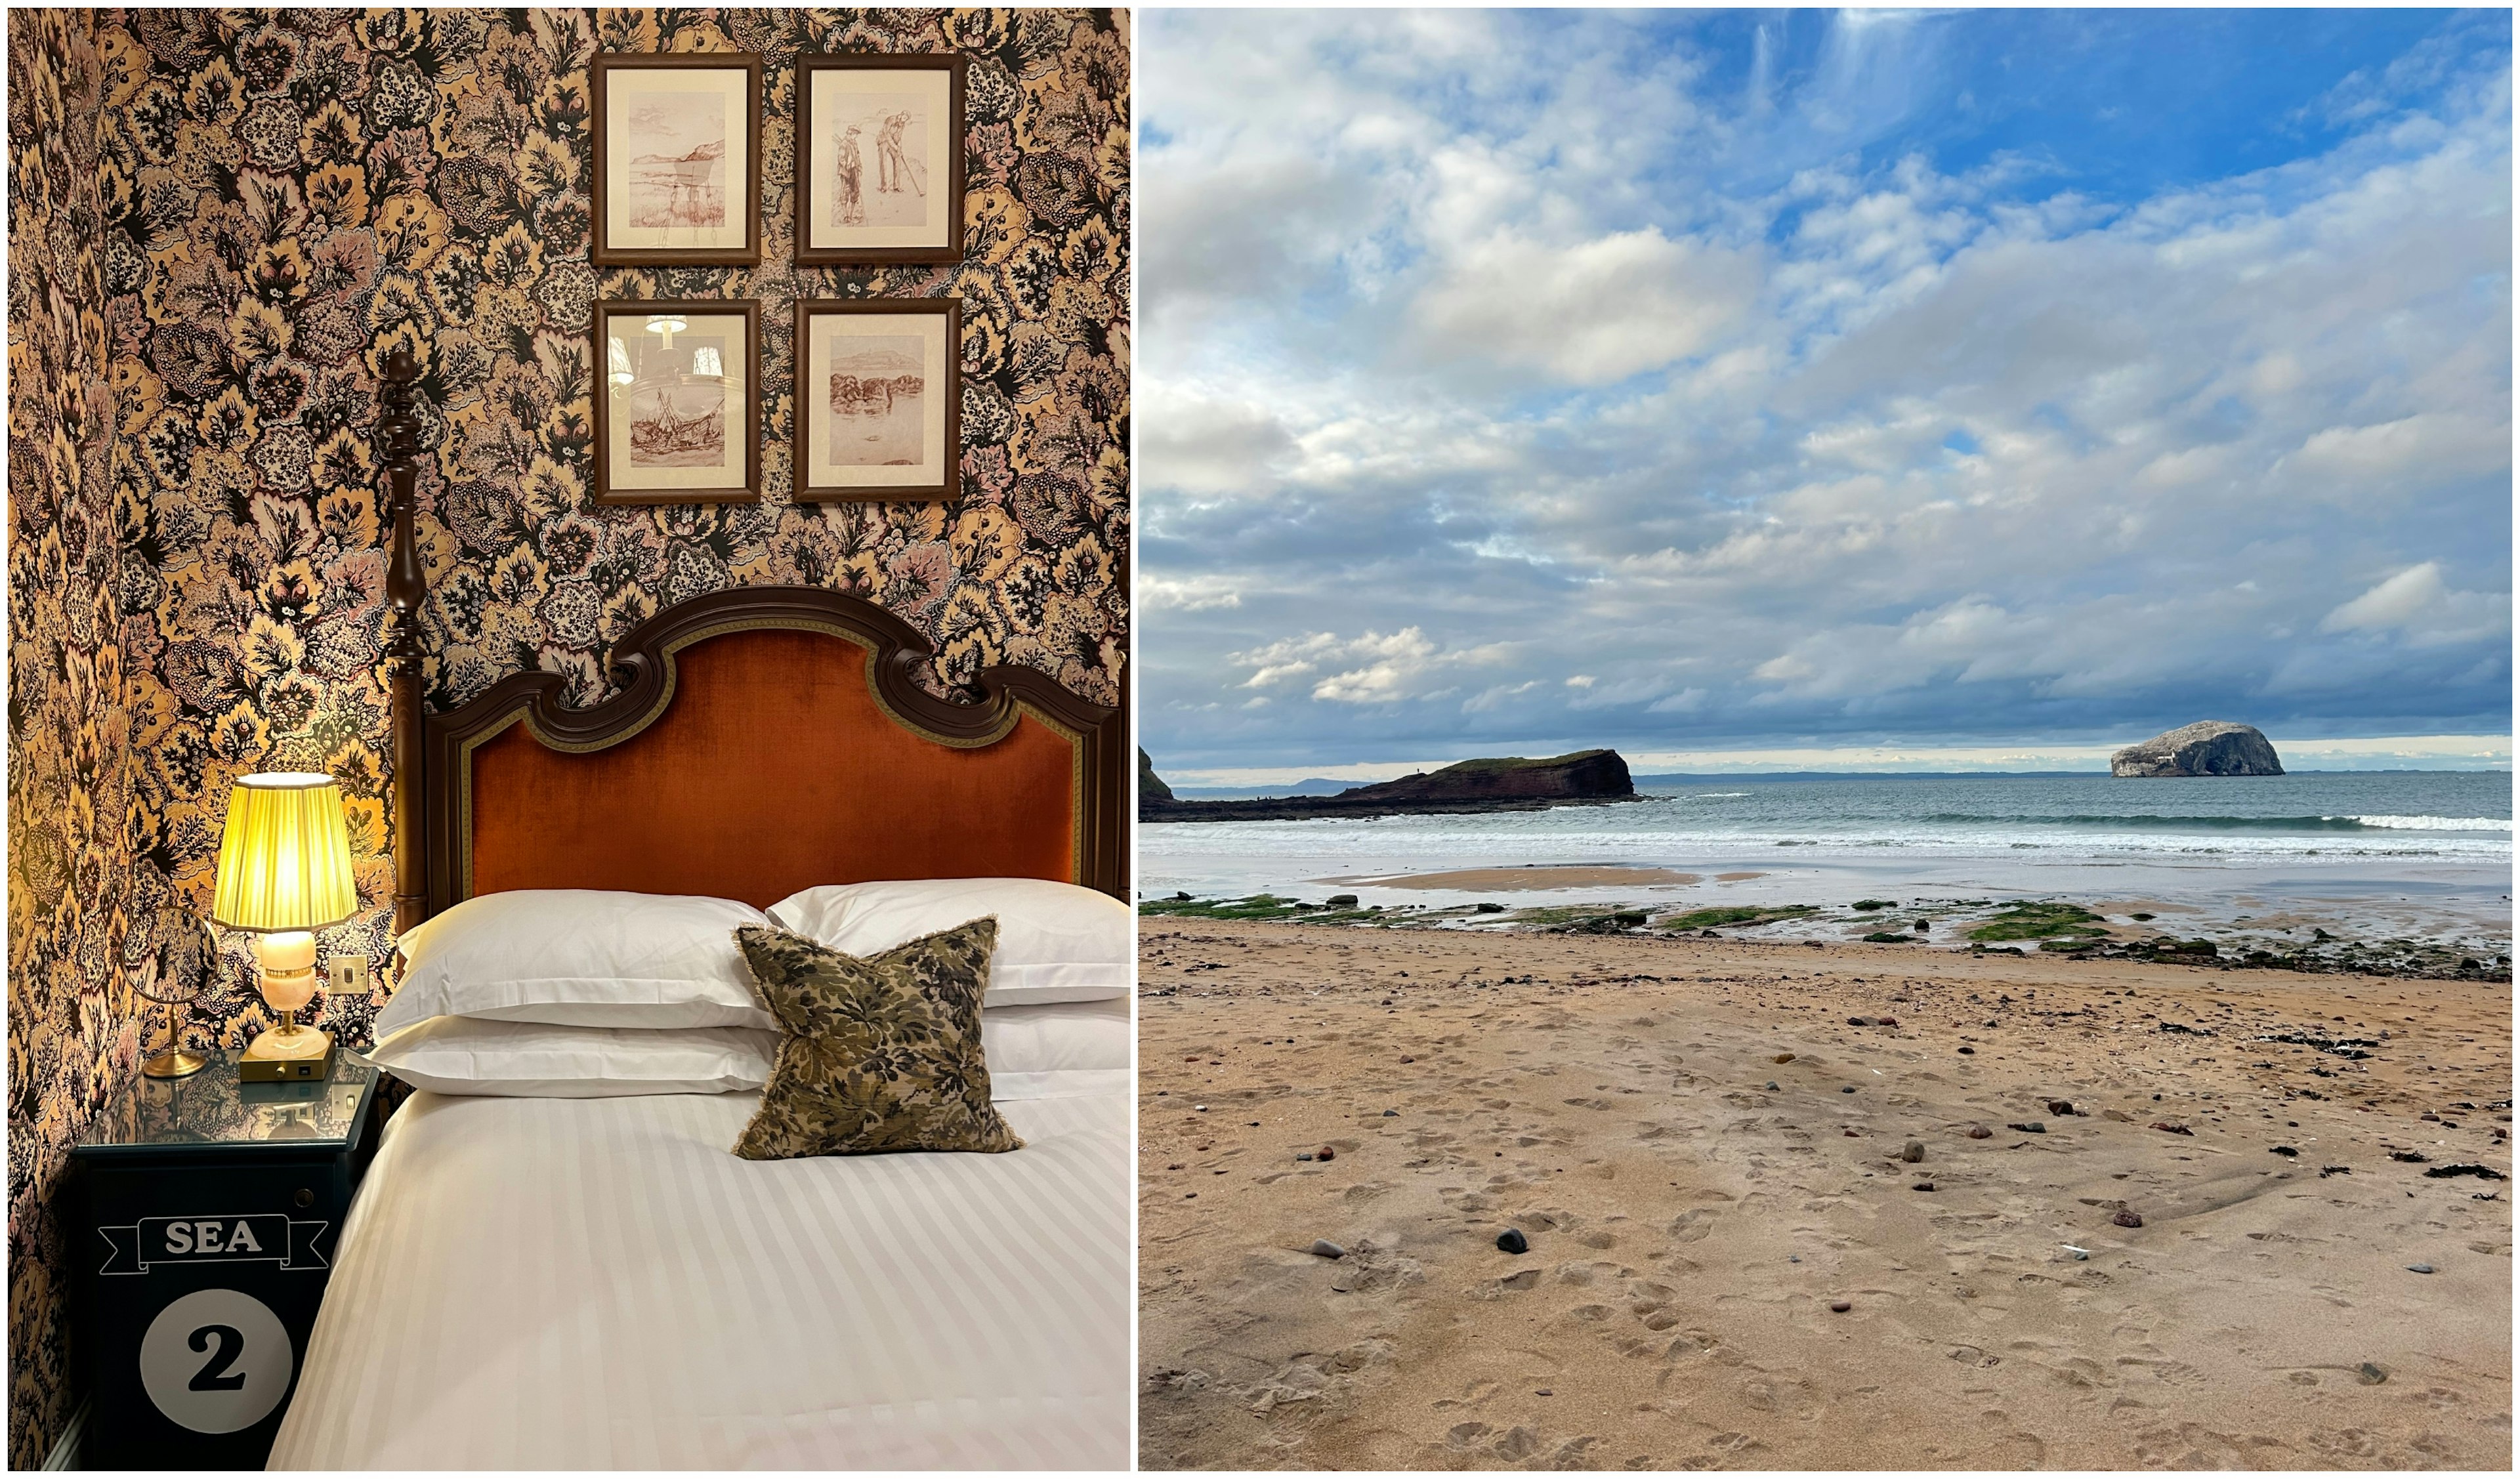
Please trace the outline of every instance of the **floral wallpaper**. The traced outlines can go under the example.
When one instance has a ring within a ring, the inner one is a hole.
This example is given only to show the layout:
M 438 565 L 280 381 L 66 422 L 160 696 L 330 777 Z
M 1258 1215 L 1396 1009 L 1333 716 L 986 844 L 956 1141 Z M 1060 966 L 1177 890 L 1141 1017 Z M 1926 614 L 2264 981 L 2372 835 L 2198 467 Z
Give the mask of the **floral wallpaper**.
M 371 437 L 378 366 L 398 345 L 420 358 L 428 424 L 418 530 L 431 587 L 421 633 L 429 706 L 452 707 L 521 668 L 561 672 L 579 702 L 605 695 L 610 644 L 660 605 L 736 583 L 812 583 L 876 599 L 926 634 L 941 655 L 924 681 L 943 694 L 990 663 L 1029 664 L 1097 702 L 1119 703 L 1128 632 L 1129 19 L 1120 11 L 661 9 L 54 11 L 11 16 L 11 672 L 12 1255 L 50 1183 L 22 1178 L 22 1138 L 58 1155 L 138 1052 L 131 986 L 203 986 L 188 1038 L 234 1045 L 266 1024 L 239 941 L 210 957 L 200 930 L 229 784 L 251 769 L 326 769 L 346 784 L 365 916 L 323 943 L 385 961 L 390 888 L 378 455 Z M 590 59 L 598 52 L 750 51 L 764 54 L 763 258 L 758 268 L 598 269 L 590 265 Z M 801 268 L 792 263 L 794 57 L 802 50 L 968 54 L 967 258 L 960 267 Z M 590 503 L 593 301 L 639 296 L 761 298 L 764 502 L 601 510 Z M 951 505 L 791 505 L 792 302 L 807 296 L 943 296 L 964 302 L 963 499 Z M 63 1407 L 58 1332 L 21 1333 L 51 1291 L 22 1293 L 12 1257 L 13 1461 L 38 1458 Z M 382 997 L 325 1002 L 319 1022 L 357 1045 Z
M 67 1414 L 64 1230 L 53 1210 L 68 1143 L 138 1059 L 140 1019 L 121 966 L 133 851 L 126 832 L 132 778 L 127 741 L 127 669 L 115 604 L 122 564 L 110 462 L 114 402 L 107 382 L 99 239 L 104 228 L 94 124 L 103 70 L 82 13 L 12 10 L 8 22 L 9 250 L 8 564 L 9 570 L 8 943 L 10 1458 L 13 1469 L 39 1463 Z

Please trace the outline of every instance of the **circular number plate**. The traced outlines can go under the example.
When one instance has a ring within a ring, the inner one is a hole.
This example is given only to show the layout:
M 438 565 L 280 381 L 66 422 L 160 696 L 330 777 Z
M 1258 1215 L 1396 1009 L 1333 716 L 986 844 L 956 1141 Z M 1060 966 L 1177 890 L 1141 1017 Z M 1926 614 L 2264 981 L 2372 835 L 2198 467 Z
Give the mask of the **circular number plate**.
M 185 1295 L 166 1306 L 151 1323 L 140 1346 L 139 1365 L 144 1387 L 158 1410 L 176 1424 L 201 1433 L 228 1433 L 249 1427 L 269 1414 L 287 1393 L 293 1368 L 294 1347 L 282 1321 L 259 1300 L 233 1289 L 211 1288 Z

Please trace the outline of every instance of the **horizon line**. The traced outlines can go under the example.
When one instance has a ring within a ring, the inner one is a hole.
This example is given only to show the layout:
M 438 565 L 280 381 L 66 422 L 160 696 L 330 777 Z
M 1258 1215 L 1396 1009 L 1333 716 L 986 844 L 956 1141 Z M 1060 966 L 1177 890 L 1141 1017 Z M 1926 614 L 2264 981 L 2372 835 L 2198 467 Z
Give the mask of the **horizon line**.
M 1999 745 L 1866 744 L 1757 747 L 1734 750 L 1651 750 L 1621 754 L 1633 776 L 1866 775 L 2050 775 L 2108 774 L 2108 758 L 2125 744 L 2033 744 Z M 2371 738 L 2281 740 L 2270 737 L 2289 774 L 2338 774 L 2386 772 L 2508 773 L 2514 768 L 2509 735 L 2429 735 Z M 1330 781 L 1364 784 L 1427 772 L 1479 755 L 1329 764 L 1168 766 L 1148 753 L 1156 774 L 1175 786 L 1244 788 Z M 1537 746 L 1540 756 L 1614 746 L 1576 746 L 1569 750 Z

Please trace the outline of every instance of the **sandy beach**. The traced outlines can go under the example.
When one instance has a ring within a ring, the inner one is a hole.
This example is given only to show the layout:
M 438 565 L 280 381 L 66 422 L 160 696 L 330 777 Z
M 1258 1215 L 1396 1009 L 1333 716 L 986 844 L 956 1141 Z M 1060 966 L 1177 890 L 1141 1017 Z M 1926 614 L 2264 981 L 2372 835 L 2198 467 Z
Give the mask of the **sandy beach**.
M 2503 981 L 2388 979 L 1800 941 L 1474 933 L 1142 919 L 1141 1461 L 1148 1468 L 2507 1467 L 2510 1450 L 2510 1183 L 2445 1171 L 2471 1163 L 2509 1173 L 2510 986 Z

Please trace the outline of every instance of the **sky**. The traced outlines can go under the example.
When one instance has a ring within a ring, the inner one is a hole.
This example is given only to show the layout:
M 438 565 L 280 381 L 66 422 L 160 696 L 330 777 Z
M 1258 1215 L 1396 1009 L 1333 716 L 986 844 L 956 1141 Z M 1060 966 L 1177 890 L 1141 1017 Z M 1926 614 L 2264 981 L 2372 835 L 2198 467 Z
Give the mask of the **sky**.
M 2236 720 L 2357 765 L 2510 764 L 2511 63 L 2509 12 L 1148 11 L 1141 12 L 1138 653 L 1142 740 L 1167 778 L 1216 784 L 1388 774 L 1466 756 L 1612 745 L 1655 768 L 2086 768 L 2110 748 L 2202 717 Z

